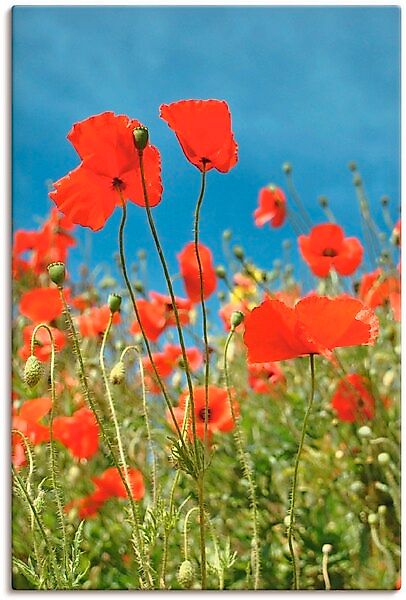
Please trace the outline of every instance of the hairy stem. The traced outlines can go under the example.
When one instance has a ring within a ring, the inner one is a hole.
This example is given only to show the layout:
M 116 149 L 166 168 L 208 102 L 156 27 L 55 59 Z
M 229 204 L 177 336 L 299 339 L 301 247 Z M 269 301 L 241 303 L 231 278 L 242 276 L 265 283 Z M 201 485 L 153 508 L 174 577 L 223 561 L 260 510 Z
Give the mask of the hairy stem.
M 289 549 L 292 561 L 293 575 L 293 580 L 292 589 L 297 590 L 299 589 L 299 576 L 293 544 L 295 517 L 295 507 L 297 486 L 298 472 L 302 450 L 306 433 L 308 420 L 312 407 L 314 399 L 315 385 L 314 358 L 314 354 L 310 354 L 311 387 L 309 400 L 303 423 L 299 445 L 295 461 L 293 478 L 290 496 L 289 518 L 288 533 L 287 531 Z
M 260 557 L 259 546 L 258 523 L 258 512 L 255 480 L 244 449 L 243 438 L 238 418 L 234 406 L 231 390 L 227 357 L 229 345 L 236 328 L 232 328 L 227 338 L 224 350 L 224 370 L 226 383 L 227 395 L 234 426 L 234 437 L 237 448 L 237 452 L 242 470 L 248 482 L 251 513 L 252 539 L 251 549 L 254 578 L 254 589 L 257 590 L 259 585 L 260 571 Z

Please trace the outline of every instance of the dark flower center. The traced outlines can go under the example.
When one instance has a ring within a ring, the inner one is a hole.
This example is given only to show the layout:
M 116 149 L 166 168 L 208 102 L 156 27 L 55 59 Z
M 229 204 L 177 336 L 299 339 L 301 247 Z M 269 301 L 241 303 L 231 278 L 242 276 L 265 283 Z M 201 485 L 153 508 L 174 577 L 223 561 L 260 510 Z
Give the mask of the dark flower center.
M 203 422 L 205 422 L 206 418 L 206 410 L 207 409 L 203 408 L 198 412 L 198 415 L 199 419 Z M 211 419 L 211 410 L 209 407 L 207 410 L 207 421 L 209 422 Z
M 330 257 L 334 257 L 338 254 L 336 250 L 332 248 L 325 248 L 323 251 L 323 256 Z
M 122 191 L 126 188 L 126 185 L 120 178 L 116 177 L 112 179 L 112 186 L 115 190 Z

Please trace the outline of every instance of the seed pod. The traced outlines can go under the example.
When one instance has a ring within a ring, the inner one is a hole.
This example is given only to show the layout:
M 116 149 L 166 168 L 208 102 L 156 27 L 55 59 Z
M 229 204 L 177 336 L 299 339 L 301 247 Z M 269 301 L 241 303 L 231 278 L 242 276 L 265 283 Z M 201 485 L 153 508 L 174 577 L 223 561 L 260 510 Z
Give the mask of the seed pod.
M 56 284 L 58 287 L 62 287 L 65 280 L 66 275 L 66 271 L 65 266 L 63 262 L 55 262 L 50 264 L 49 264 L 47 268 L 49 276 L 52 282 Z
M 244 314 L 240 311 L 234 311 L 231 316 L 230 322 L 232 329 L 234 329 L 239 325 L 241 324 L 244 319 Z
M 120 384 L 124 381 L 125 373 L 125 367 L 124 362 L 120 361 L 116 363 L 116 364 L 111 370 L 109 379 L 111 384 L 115 385 L 119 385 Z
M 109 307 L 111 312 L 113 313 L 117 312 L 120 308 L 122 299 L 120 295 L 113 293 L 109 295 L 108 302 Z
M 39 382 L 42 377 L 44 373 L 44 369 L 43 365 L 36 356 L 32 355 L 27 359 L 24 370 L 24 379 L 27 385 L 31 388 L 35 386 Z
M 184 560 L 181 565 L 179 569 L 177 578 L 180 585 L 185 588 L 190 589 L 194 581 L 194 569 L 193 565 L 190 560 Z
M 144 150 L 148 143 L 149 137 L 149 135 L 147 127 L 143 126 L 139 126 L 134 129 L 133 132 L 135 146 L 137 150 L 142 151 Z

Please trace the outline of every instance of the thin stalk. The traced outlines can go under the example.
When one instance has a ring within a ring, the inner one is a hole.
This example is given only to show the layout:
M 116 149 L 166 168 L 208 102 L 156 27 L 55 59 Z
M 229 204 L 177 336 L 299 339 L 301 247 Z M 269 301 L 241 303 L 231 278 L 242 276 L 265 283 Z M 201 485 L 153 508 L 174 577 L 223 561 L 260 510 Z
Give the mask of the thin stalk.
M 119 452 L 119 460 L 120 468 L 124 473 L 124 478 L 126 482 L 126 488 L 130 493 L 127 492 L 131 507 L 132 521 L 132 526 L 136 539 L 138 548 L 136 553 L 140 571 L 142 572 L 144 578 L 149 581 L 149 585 L 153 587 L 153 582 L 150 574 L 150 570 L 146 568 L 146 562 L 145 550 L 141 531 L 139 507 L 137 502 L 135 501 L 131 492 L 131 484 L 129 478 L 128 468 L 123 446 L 120 429 L 114 404 L 106 372 L 104 357 L 105 347 L 112 325 L 114 314 L 110 312 L 109 320 L 105 331 L 103 335 L 99 356 L 99 360 L 111 415 L 115 429 L 117 445 Z
M 120 193 L 120 197 L 122 205 L 122 216 L 119 228 L 119 251 L 121 268 L 125 283 L 130 296 L 136 318 L 138 322 L 148 355 L 150 361 L 157 381 L 171 416 L 175 428 L 181 442 L 184 443 L 179 425 L 176 419 L 172 404 L 154 361 L 149 341 L 146 335 L 144 327 L 142 322 L 140 316 L 135 297 L 128 275 L 125 257 L 124 246 L 124 229 L 127 217 L 127 211 L 126 204 L 121 192 Z
M 145 205 L 147 218 L 150 229 L 154 242 L 161 264 L 171 300 L 182 353 L 182 358 L 184 363 L 188 389 L 191 401 L 192 432 L 193 432 L 196 466 L 200 465 L 200 455 L 198 449 L 196 431 L 196 420 L 194 406 L 194 394 L 193 385 L 191 377 L 191 373 L 181 324 L 172 283 L 165 257 L 159 238 L 156 226 L 153 217 L 149 201 L 144 169 L 143 155 L 143 151 L 138 152 L 140 167 L 140 171 Z
M 322 555 L 322 574 L 326 590 L 331 590 L 331 584 L 329 576 L 328 567 L 329 552 L 323 552 Z
M 138 349 L 136 346 L 127 346 L 122 353 L 120 359 L 123 363 L 125 355 L 128 351 L 133 350 L 137 355 L 139 369 L 141 378 L 143 409 L 145 419 L 148 444 L 151 455 L 152 463 L 151 485 L 152 489 L 153 504 L 155 507 L 157 500 L 157 464 L 150 423 L 149 412 L 146 397 L 146 392 L 144 372 L 142 358 Z
M 243 439 L 241 430 L 234 406 L 231 390 L 227 357 L 229 345 L 236 329 L 232 328 L 227 338 L 224 350 L 224 369 L 226 384 L 227 395 L 234 426 L 234 437 L 237 448 L 237 452 L 242 470 L 248 482 L 250 501 L 252 534 L 251 557 L 253 565 L 254 577 L 254 589 L 257 590 L 259 585 L 260 569 L 259 537 L 258 532 L 258 513 L 256 491 L 255 481 L 244 448 Z
M 188 560 L 188 523 L 190 516 L 194 511 L 198 510 L 198 507 L 195 506 L 190 509 L 187 513 L 185 517 L 183 531 L 183 548 L 184 560 Z
M 201 560 L 201 586 L 202 590 L 205 590 L 207 585 L 207 574 L 205 536 L 205 514 L 204 497 L 203 476 L 203 472 L 197 480 L 198 499 L 199 507 L 199 522 L 200 538 Z
M 293 200 L 298 210 L 298 216 L 302 221 L 305 228 L 312 227 L 312 222 L 310 216 L 302 202 L 293 182 L 293 179 L 290 171 L 286 174 L 285 172 L 288 189 Z
M 293 540 L 295 520 L 295 507 L 297 486 L 298 472 L 302 450 L 306 433 L 308 420 L 312 407 L 314 399 L 315 385 L 314 354 L 310 354 L 311 389 L 309 401 L 303 423 L 299 445 L 294 467 L 294 471 L 290 497 L 289 519 L 288 534 L 288 544 L 292 561 L 293 573 L 293 585 L 292 589 L 297 590 L 299 589 L 299 579 L 298 572 L 293 544 Z
M 116 456 L 111 442 L 108 436 L 103 422 L 99 414 L 95 403 L 91 394 L 85 369 L 77 332 L 71 315 L 69 307 L 66 301 L 65 295 L 62 287 L 58 287 L 68 326 L 72 339 L 74 350 L 79 366 L 79 376 L 85 398 L 93 413 L 102 435 L 104 441 L 108 449 L 114 465 L 117 470 L 130 500 L 132 498 L 132 494 L 131 490 L 123 473 Z M 140 575 L 140 582 L 142 586 L 144 582 L 142 578 Z
M 13 474 L 17 482 L 18 486 L 20 490 L 23 494 L 26 499 L 28 504 L 37 524 L 52 564 L 54 578 L 58 586 L 60 585 L 59 570 L 57 565 L 55 556 L 54 549 L 51 545 L 49 540 L 49 536 L 47 535 L 43 525 L 30 495 L 28 493 L 23 481 L 16 468 L 12 465 Z
M 45 329 L 50 339 L 51 343 L 50 381 L 51 395 L 51 409 L 49 415 L 49 431 L 50 453 L 50 459 L 51 481 L 56 503 L 58 519 L 61 527 L 63 551 L 62 555 L 66 576 L 68 573 L 67 548 L 67 538 L 64 514 L 61 497 L 62 493 L 61 489 L 57 482 L 56 472 L 55 443 L 53 432 L 53 427 L 56 399 L 55 376 L 55 341 L 51 330 L 49 326 L 45 324 L 38 324 L 33 331 L 31 341 L 31 354 L 34 355 L 35 340 L 37 332 L 41 329 Z

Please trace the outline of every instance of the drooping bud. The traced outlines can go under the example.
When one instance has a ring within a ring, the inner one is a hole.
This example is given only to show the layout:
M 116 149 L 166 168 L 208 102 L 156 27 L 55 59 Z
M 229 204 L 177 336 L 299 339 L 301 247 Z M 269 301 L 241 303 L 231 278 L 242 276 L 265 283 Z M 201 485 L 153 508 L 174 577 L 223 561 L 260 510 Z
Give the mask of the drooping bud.
M 39 382 L 42 377 L 44 373 L 44 369 L 43 365 L 36 356 L 32 355 L 27 359 L 24 370 L 24 379 L 26 384 L 31 388 L 35 386 Z
M 225 279 L 226 275 L 226 271 L 224 267 L 222 265 L 218 265 L 215 270 L 216 272 L 217 277 L 221 279 Z
M 120 295 L 113 293 L 109 295 L 108 299 L 108 303 L 111 313 L 116 313 L 120 308 L 122 299 Z
M 390 456 L 388 453 L 384 452 L 378 455 L 378 460 L 379 464 L 383 465 L 387 465 L 390 461 Z
M 240 246 L 234 246 L 233 248 L 233 252 L 235 257 L 240 260 L 243 260 L 244 258 L 244 252 L 242 247 Z
M 62 287 L 65 280 L 66 274 L 65 264 L 62 262 L 54 262 L 49 264 L 47 268 L 49 276 L 52 282 L 56 284 L 58 287 Z
M 360 175 L 356 174 L 353 178 L 353 182 L 354 186 L 358 187 L 362 185 L 362 180 Z
M 222 236 L 225 242 L 226 241 L 230 241 L 232 237 L 232 231 L 230 229 L 226 229 L 225 231 L 224 229 Z
M 134 283 L 134 290 L 135 288 L 136 292 L 141 293 L 144 291 L 144 286 L 142 282 L 143 281 L 137 280 Z
M 372 436 L 372 432 L 370 427 L 365 425 L 365 426 L 360 427 L 358 430 L 358 435 L 363 438 L 368 438 Z
M 110 378 L 109 376 L 110 383 L 114 385 L 118 385 L 122 383 L 124 381 L 125 373 L 125 366 L 123 362 L 124 361 L 118 361 L 113 367 L 110 373 Z
M 219 291 L 217 295 L 218 299 L 222 302 L 225 300 L 226 296 L 225 292 L 221 290 L 222 291 Z
M 333 549 L 332 545 L 327 543 L 322 546 L 322 553 L 325 554 L 329 554 L 331 553 Z
M 356 171 L 357 167 L 356 163 L 354 162 L 356 161 L 350 161 L 348 164 L 348 166 L 349 170 L 353 172 Z
M 136 127 L 133 131 L 134 141 L 136 149 L 140 151 L 143 151 L 147 145 L 148 144 L 149 136 L 148 128 L 144 126 L 138 126 L 140 127 Z
M 389 197 L 387 196 L 382 196 L 381 199 L 381 205 L 384 207 L 388 206 L 389 202 Z
M 322 208 L 327 208 L 328 204 L 328 198 L 325 196 L 320 196 L 319 199 L 319 203 Z
M 292 171 L 292 167 L 291 163 L 287 162 L 285 162 L 282 167 L 284 173 L 286 174 L 290 174 Z
M 194 569 L 193 565 L 190 560 L 186 560 L 182 562 L 179 568 L 178 574 L 177 578 L 180 585 L 185 588 L 189 589 L 194 582 Z
M 368 523 L 371 525 L 375 525 L 377 523 L 378 519 L 377 515 L 374 513 L 372 513 L 368 515 Z
M 232 329 L 234 329 L 240 325 L 243 322 L 244 318 L 244 314 L 240 311 L 234 311 L 231 316 L 230 321 L 230 322 Z

